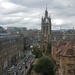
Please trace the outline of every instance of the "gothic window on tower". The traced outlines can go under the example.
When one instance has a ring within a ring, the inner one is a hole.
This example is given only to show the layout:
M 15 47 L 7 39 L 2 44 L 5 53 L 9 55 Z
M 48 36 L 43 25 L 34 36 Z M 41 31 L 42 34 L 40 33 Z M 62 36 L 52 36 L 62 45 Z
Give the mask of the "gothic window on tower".
M 46 17 L 45 23 L 49 23 L 48 19 Z
M 48 33 L 48 26 L 46 26 L 46 33 Z
M 45 34 L 44 37 L 45 42 L 47 38 Z
M 43 52 L 45 52 L 45 46 L 43 44 Z
M 43 33 L 45 33 L 45 26 L 43 26 Z

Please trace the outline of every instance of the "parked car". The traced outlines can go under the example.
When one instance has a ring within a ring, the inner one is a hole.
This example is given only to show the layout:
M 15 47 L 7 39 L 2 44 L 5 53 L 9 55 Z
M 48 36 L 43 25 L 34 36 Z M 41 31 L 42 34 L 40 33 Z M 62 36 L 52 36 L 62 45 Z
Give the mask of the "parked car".
M 23 68 L 21 66 L 17 69 L 21 70 Z
M 15 65 L 12 65 L 11 69 L 15 68 Z
M 23 62 L 23 65 L 25 65 L 25 62 Z
M 25 73 L 24 72 L 23 70 L 21 74 Z
M 14 72 L 13 75 L 18 75 L 18 72 Z
M 8 71 L 10 73 L 12 69 L 13 68 L 9 68 Z

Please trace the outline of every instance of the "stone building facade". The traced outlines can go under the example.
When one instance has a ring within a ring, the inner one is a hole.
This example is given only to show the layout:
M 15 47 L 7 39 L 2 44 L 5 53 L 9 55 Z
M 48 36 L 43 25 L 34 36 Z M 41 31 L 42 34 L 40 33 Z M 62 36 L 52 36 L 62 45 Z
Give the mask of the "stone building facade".
M 46 7 L 45 13 L 45 17 L 43 18 L 42 16 L 41 27 L 41 43 L 40 47 L 41 45 L 41 50 L 44 52 L 48 51 L 47 50 L 47 46 L 50 41 L 51 37 L 51 19 L 48 15 L 48 12 Z
M 24 48 L 23 40 L 24 39 L 18 36 L 4 35 L 2 36 L 1 34 L 0 39 L 0 75 L 2 75 L 3 72 L 7 70 L 6 69 L 10 67 L 11 65 L 16 64 L 17 60 L 23 55 L 23 52 L 22 52 Z
M 61 42 L 55 47 L 53 47 L 52 51 L 54 51 L 52 55 L 52 56 L 56 62 L 57 68 L 56 75 L 75 75 L 75 43 L 73 42 L 68 42 L 66 43 L 62 41 L 63 42 Z
M 75 43 L 71 42 L 67 43 L 63 50 L 63 51 L 60 52 L 60 72 L 58 73 L 61 73 L 63 75 L 75 75 Z

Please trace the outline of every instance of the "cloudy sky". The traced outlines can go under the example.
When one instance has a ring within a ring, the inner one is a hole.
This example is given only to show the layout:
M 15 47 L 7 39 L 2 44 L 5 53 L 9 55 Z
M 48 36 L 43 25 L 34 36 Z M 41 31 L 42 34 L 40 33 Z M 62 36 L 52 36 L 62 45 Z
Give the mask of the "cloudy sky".
M 47 6 L 49 14 L 50 15 L 52 20 L 51 19 L 52 23 L 52 29 L 61 29 L 59 28 L 64 29 L 73 29 L 71 28 L 75 27 L 75 0 L 0 0 L 0 26 L 3 26 L 4 28 L 12 26 L 13 28 L 13 26 L 18 27 L 27 27 L 29 30 L 30 28 L 33 29 L 35 28 L 40 29 L 41 25 L 41 17 L 44 16 L 45 11 L 46 7 Z

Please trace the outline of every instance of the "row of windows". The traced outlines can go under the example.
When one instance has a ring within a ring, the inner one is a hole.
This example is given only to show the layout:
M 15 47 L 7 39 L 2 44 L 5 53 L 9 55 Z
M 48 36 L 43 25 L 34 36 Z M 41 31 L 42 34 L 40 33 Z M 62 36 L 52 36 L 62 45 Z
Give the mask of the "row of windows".
M 23 44 L 17 44 L 19 45 L 8 46 L 10 47 L 6 46 L 8 47 L 3 47 L 0 51 L 0 58 L 2 58 L 7 55 L 14 52 L 15 51 L 16 51 L 23 48 Z

